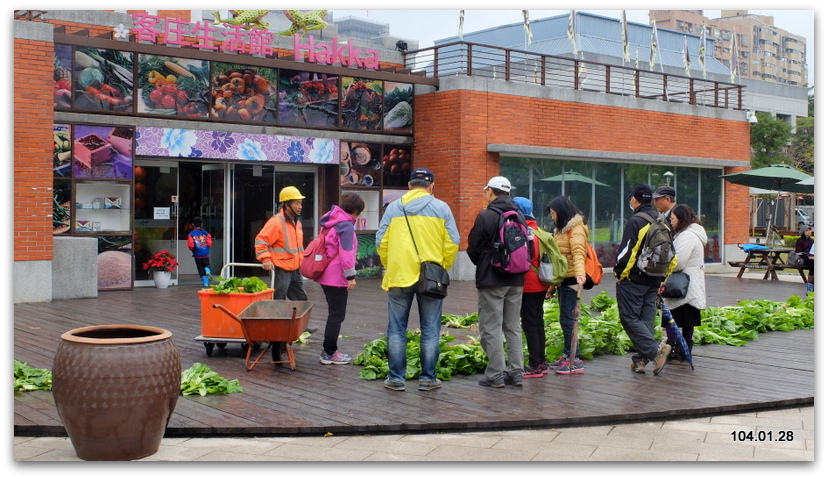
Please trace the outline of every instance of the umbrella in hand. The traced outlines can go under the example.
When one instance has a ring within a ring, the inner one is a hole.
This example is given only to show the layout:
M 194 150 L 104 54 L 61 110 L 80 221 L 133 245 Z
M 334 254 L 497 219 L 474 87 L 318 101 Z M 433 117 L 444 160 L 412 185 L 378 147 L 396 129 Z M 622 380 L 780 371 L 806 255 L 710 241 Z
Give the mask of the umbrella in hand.
M 664 304 L 663 300 L 659 296 L 659 301 L 662 312 L 664 316 L 668 321 L 668 325 L 676 338 L 677 343 L 681 348 L 683 354 L 693 370 L 694 370 L 691 353 L 688 345 L 673 317 L 668 307 Z

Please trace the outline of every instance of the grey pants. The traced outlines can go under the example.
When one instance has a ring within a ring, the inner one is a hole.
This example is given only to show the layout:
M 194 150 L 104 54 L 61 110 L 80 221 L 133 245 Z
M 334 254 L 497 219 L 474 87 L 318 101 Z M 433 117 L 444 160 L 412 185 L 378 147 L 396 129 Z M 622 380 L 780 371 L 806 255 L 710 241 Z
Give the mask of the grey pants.
M 617 283 L 616 294 L 620 318 L 623 327 L 637 352 L 638 357 L 652 360 L 660 349 L 660 343 L 654 338 L 655 310 L 656 300 L 658 292 L 658 286 L 651 286 L 634 283 L 629 280 L 622 280 Z
M 522 300 L 522 286 L 504 286 L 478 289 L 478 302 L 479 328 L 481 345 L 488 358 L 488 364 L 485 371 L 485 376 L 490 379 L 508 371 L 523 371 L 523 354 L 522 331 L 520 317 L 520 312 Z M 506 355 L 508 355 L 508 364 L 504 352 L 504 338 L 506 343 Z

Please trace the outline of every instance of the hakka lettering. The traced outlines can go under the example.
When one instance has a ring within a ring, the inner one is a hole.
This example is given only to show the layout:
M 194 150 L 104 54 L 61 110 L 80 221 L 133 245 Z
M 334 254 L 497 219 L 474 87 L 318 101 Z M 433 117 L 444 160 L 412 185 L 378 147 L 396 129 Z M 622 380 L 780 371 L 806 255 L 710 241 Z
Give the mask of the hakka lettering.
M 307 52 L 306 62 L 317 63 L 326 63 L 330 65 L 339 64 L 343 66 L 353 66 L 370 69 L 379 69 L 379 52 L 374 49 L 364 49 L 354 46 L 352 41 L 348 40 L 346 44 L 340 45 L 337 38 L 332 38 L 329 43 L 316 43 L 313 35 L 308 35 L 306 44 L 302 44 L 302 37 L 298 34 L 294 34 L 294 61 L 301 61 L 304 56 L 303 52 Z

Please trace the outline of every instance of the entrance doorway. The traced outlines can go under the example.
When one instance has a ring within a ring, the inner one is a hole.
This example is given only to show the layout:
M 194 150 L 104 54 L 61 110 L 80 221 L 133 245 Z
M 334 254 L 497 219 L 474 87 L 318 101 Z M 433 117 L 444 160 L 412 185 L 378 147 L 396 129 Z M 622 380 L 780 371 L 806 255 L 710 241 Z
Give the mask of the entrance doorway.
M 255 237 L 269 218 L 278 212 L 278 194 L 286 186 L 296 186 L 305 198 L 301 221 L 306 244 L 312 237 L 316 226 L 317 182 L 316 167 L 283 170 L 284 165 L 245 164 L 233 164 L 232 207 L 232 219 L 231 226 L 232 232 L 230 262 L 239 263 L 257 263 L 254 246 Z M 264 271 L 260 268 L 240 268 L 234 268 L 233 276 L 261 276 Z
M 211 233 L 214 239 L 210 260 L 212 268 L 217 274 L 221 267 L 225 222 L 224 218 L 225 168 L 223 164 L 211 164 L 157 161 L 135 161 L 135 259 L 134 268 L 135 286 L 148 286 L 153 284 L 150 273 L 142 268 L 145 261 L 156 252 L 166 249 L 176 256 L 179 266 L 172 276 L 172 285 L 181 282 L 199 282 L 196 266 L 187 247 L 187 235 L 193 228 L 193 219 L 197 216 L 202 216 L 204 229 Z

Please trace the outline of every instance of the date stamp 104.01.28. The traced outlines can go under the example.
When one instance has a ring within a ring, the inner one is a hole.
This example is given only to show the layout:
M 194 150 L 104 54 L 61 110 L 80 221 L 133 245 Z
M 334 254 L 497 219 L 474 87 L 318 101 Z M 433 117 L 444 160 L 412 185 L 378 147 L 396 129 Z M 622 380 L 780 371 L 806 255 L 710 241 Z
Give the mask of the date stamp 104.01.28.
M 743 431 L 732 431 L 731 434 L 733 441 L 738 442 L 789 442 L 794 440 L 794 434 L 792 430 L 779 430 L 775 431 L 769 430 L 761 430 L 755 431 L 751 430 Z

